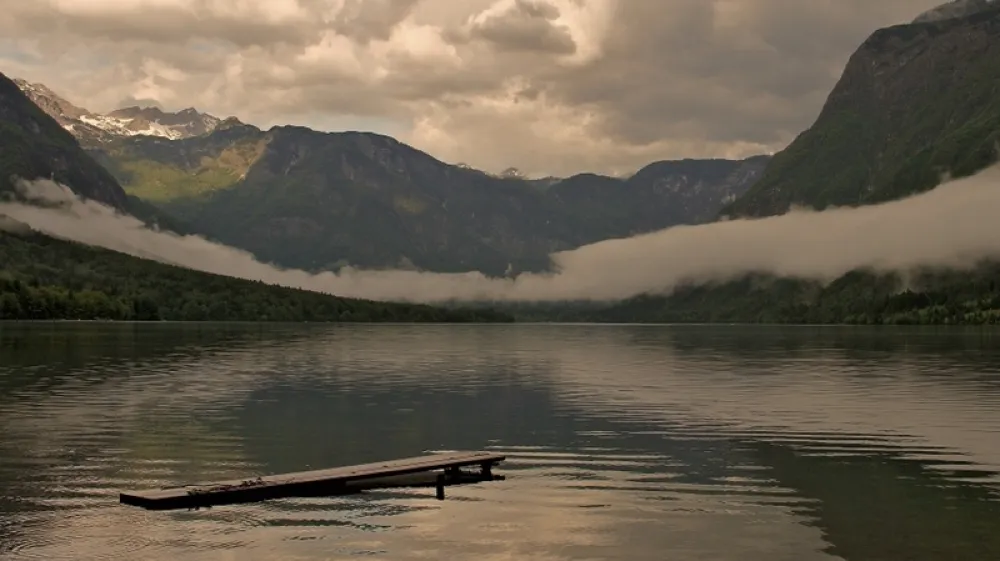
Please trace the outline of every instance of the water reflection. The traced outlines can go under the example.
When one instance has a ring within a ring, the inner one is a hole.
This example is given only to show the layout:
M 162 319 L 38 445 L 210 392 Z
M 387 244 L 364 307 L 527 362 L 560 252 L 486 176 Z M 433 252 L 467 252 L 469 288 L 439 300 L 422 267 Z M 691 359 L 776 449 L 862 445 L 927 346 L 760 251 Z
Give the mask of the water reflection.
M 929 468 L 922 462 L 892 454 L 869 453 L 834 457 L 818 454 L 799 454 L 784 446 L 755 444 L 760 463 L 770 467 L 775 478 L 801 495 L 816 499 L 803 510 L 824 533 L 824 538 L 831 544 L 828 551 L 844 559 L 889 559 L 931 561 L 942 559 L 977 560 L 997 558 L 1000 551 L 996 529 L 1000 519 L 1000 497 L 994 488 L 967 482 L 971 479 L 991 477 L 993 473 L 966 469 L 953 471 L 954 479 Z
M 396 559 L 483 557 L 489 559 L 983 559 L 1000 557 L 1000 540 L 988 531 L 999 523 L 996 471 L 1000 471 L 1000 392 L 993 332 L 803 328 L 540 326 L 18 326 L 0 328 L 0 558 L 72 559 L 81 555 L 111 559 L 338 559 L 364 554 Z M 374 493 L 360 497 L 300 499 L 195 512 L 148 513 L 116 505 L 118 490 L 364 462 L 437 450 L 482 448 L 505 451 L 507 481 L 454 489 L 443 504 L 422 490 Z

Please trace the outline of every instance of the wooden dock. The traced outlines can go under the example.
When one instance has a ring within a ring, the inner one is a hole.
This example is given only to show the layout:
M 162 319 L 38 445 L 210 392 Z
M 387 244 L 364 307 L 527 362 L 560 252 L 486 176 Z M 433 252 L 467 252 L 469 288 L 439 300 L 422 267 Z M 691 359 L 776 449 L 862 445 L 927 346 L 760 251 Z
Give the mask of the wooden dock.
M 187 509 L 292 497 L 332 496 L 356 493 L 368 489 L 402 487 L 437 487 L 437 499 L 444 499 L 444 486 L 499 480 L 504 478 L 492 474 L 492 467 L 505 460 L 505 456 L 486 452 L 458 452 L 424 456 L 390 461 L 320 470 L 300 472 L 207 484 L 120 493 L 120 503 L 152 510 Z M 480 471 L 464 472 L 461 468 L 478 466 Z

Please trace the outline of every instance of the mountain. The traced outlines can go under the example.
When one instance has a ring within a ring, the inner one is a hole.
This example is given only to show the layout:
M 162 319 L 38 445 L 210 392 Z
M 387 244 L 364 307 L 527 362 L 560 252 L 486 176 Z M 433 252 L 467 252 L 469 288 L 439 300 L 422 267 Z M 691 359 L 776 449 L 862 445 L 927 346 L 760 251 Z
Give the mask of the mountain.
M 60 319 L 301 321 L 508 321 L 510 316 L 487 311 L 446 310 L 442 308 L 353 300 L 194 271 L 43 236 L 0 214 L 0 319 Z M 131 201 L 110 173 L 91 159 L 67 130 L 24 95 L 18 85 L 0 73 L 0 187 L 6 197 L 15 191 L 14 178 L 53 178 L 71 187 L 77 194 L 112 206 L 122 211 L 130 211 Z
M 955 6 L 912 24 L 877 30 L 852 57 L 814 125 L 770 161 L 759 181 L 743 196 L 724 208 L 722 216 L 765 216 L 785 213 L 792 204 L 821 208 L 833 205 L 862 205 L 895 199 L 936 187 L 944 174 L 965 177 L 996 163 L 1000 142 L 1000 5 L 995 4 L 963 17 L 941 17 Z M 854 271 L 827 285 L 803 280 L 754 275 L 723 284 L 683 287 L 666 296 L 644 295 L 608 306 L 542 307 L 518 311 L 526 317 L 578 321 L 645 322 L 699 322 L 1000 324 L 1000 264 L 987 262 L 970 271 L 922 270 L 900 275 Z
M 70 124 L 89 114 L 88 111 L 73 104 L 61 97 L 43 84 L 31 83 L 19 78 L 14 78 L 13 82 L 29 99 L 63 126 Z
M 165 112 L 158 108 L 152 107 L 141 108 L 136 106 L 111 111 L 107 116 L 130 124 L 131 131 L 140 131 L 148 129 L 157 129 L 153 132 L 144 132 L 138 133 L 173 139 L 186 138 L 203 135 L 213 131 L 223 120 L 208 114 L 201 113 L 193 108 L 188 108 L 175 113 Z
M 915 18 L 914 23 L 924 23 L 949 19 L 966 17 L 996 7 L 996 0 L 954 0 L 925 12 Z
M 125 209 L 128 204 L 128 198 L 114 177 L 85 153 L 72 134 L 23 94 L 17 84 L 0 73 L 0 192 L 14 192 L 14 176 L 25 178 L 49 178 L 72 186 L 79 195 L 104 203 L 119 209 Z M 49 110 L 60 107 L 60 111 L 73 113 L 74 108 L 53 97 Z
M 277 127 L 265 132 L 249 126 L 235 126 L 202 137 L 173 141 L 139 137 L 107 147 L 99 157 L 132 193 L 182 217 L 197 231 L 229 245 L 246 249 L 263 259 L 286 267 L 328 269 L 350 264 L 365 267 L 413 267 L 443 271 L 482 270 L 501 275 L 512 262 L 534 269 L 546 266 L 549 252 L 573 244 L 576 234 L 549 220 L 553 213 L 541 192 L 518 180 L 496 178 L 478 171 L 448 165 L 389 137 L 365 133 L 321 133 L 301 127 Z
M 620 179 L 591 174 L 578 175 L 559 182 L 549 187 L 547 194 L 557 200 L 575 216 L 587 222 L 591 226 L 581 225 L 592 230 L 594 240 L 629 236 L 662 229 L 667 225 L 694 224 L 708 222 L 714 219 L 720 208 L 742 196 L 758 181 L 770 158 L 766 156 L 756 156 L 743 160 L 705 159 L 655 162 L 643 168 L 631 177 Z
M 85 198 L 98 201 L 139 218 L 148 224 L 179 233 L 189 233 L 186 227 L 154 206 L 124 192 L 114 176 L 88 156 L 70 130 L 51 117 L 52 113 L 70 115 L 79 114 L 83 111 L 60 98 L 43 86 L 34 86 L 37 97 L 45 102 L 45 107 L 37 106 L 23 91 L 25 86 L 0 74 L 0 173 L 0 193 L 9 196 L 15 192 L 14 177 L 27 178 L 49 178 L 72 187 L 77 194 Z
M 723 209 L 722 214 L 736 216 L 763 216 L 784 213 L 794 204 L 819 208 L 868 204 L 899 198 L 936 187 L 946 173 L 956 178 L 974 173 L 996 162 L 1000 133 L 1000 3 L 991 3 L 969 16 L 953 18 L 923 17 L 920 22 L 876 30 L 853 55 L 814 124 L 772 160 L 761 178 L 745 196 Z
M 195 231 L 279 265 L 314 270 L 351 265 L 368 268 L 411 267 L 435 271 L 457 272 L 475 270 L 494 276 L 549 268 L 549 254 L 601 240 L 711 219 L 725 202 L 745 192 L 760 174 L 768 158 L 759 157 L 739 162 L 719 160 L 656 163 L 625 180 L 587 174 L 564 179 L 527 180 L 512 172 L 499 177 L 461 165 L 449 165 L 390 137 L 362 132 L 324 133 L 301 127 L 276 127 L 266 131 L 231 121 L 207 135 L 178 140 L 144 137 L 126 138 L 91 151 L 121 182 L 129 192 L 183 219 Z
M 283 266 L 319 270 L 351 265 L 366 267 L 408 267 L 451 272 L 475 270 L 494 275 L 549 268 L 549 254 L 606 239 L 710 220 L 725 203 L 745 192 L 758 178 L 768 158 L 762 156 L 744 161 L 692 160 L 653 163 L 631 177 L 619 178 L 583 174 L 568 178 L 531 179 L 514 167 L 492 175 L 461 164 L 451 166 L 389 137 L 357 132 L 323 133 L 300 127 L 276 127 L 266 132 L 232 118 L 221 120 L 193 109 L 169 114 L 155 108 L 130 107 L 101 116 L 76 107 L 45 86 L 20 81 L 20 87 L 87 148 L 93 158 L 110 171 L 128 191 L 134 212 L 162 211 L 155 221 L 182 233 L 199 233 L 254 253 L 257 257 Z M 178 223 L 163 215 L 163 211 L 182 219 Z
M 86 147 L 102 146 L 119 138 L 143 135 L 172 139 L 188 138 L 209 133 L 222 123 L 222 119 L 190 108 L 177 112 L 167 112 L 155 107 L 140 107 L 136 106 L 119 109 L 106 114 L 95 113 L 74 105 L 63 98 L 44 85 L 18 79 L 14 82 L 32 101 L 74 135 Z

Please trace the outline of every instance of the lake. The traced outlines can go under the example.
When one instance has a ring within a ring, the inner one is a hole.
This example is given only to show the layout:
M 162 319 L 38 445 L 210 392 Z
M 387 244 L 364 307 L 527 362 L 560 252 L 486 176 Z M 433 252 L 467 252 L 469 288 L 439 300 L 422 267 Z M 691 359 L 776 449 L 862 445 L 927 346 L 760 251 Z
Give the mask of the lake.
M 429 559 L 525 560 L 975 560 L 1000 559 L 1000 331 L 981 328 L 911 328 L 522 325 L 430 326 L 43 323 L 0 325 L 0 559 L 237 560 Z M 292 499 L 195 511 L 150 512 L 117 504 L 120 490 L 185 484 L 368 462 L 448 450 L 491 450 L 509 457 L 496 471 L 507 480 L 449 488 L 447 501 L 435 501 L 433 488 L 374 492 L 352 497 Z

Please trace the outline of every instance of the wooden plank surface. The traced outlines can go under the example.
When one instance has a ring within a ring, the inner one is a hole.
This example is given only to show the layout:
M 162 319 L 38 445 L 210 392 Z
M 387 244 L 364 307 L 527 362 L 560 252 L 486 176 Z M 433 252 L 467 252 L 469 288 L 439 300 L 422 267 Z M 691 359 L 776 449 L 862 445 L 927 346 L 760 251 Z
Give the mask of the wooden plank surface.
M 120 499 L 122 503 L 149 508 L 160 506 L 167 508 L 176 508 L 181 505 L 220 504 L 220 496 L 229 495 L 229 499 L 244 501 L 293 496 L 297 491 L 318 493 L 349 482 L 403 475 L 441 469 L 456 468 L 486 464 L 493 465 L 506 459 L 503 455 L 484 452 L 454 452 L 350 466 L 267 476 L 244 480 L 230 480 L 216 483 L 159 489 L 121 492 Z

